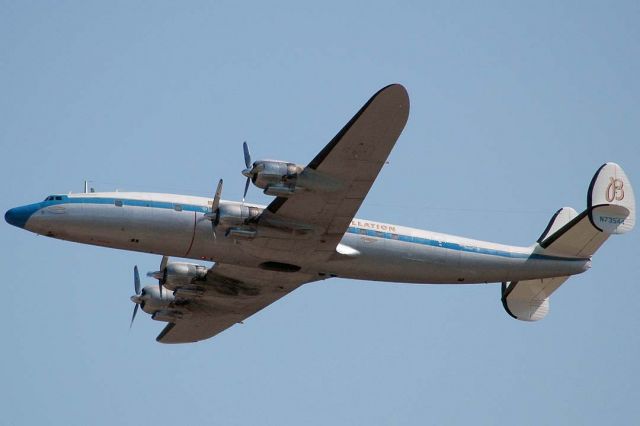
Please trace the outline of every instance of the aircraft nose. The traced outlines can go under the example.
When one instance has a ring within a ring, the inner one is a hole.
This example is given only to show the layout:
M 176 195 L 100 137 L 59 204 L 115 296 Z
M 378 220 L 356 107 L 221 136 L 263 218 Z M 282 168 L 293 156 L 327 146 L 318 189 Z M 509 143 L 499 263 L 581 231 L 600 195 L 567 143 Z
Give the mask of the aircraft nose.
M 5 214 L 5 221 L 10 224 L 17 227 L 24 228 L 27 222 L 30 217 L 38 208 L 38 204 L 32 204 L 30 205 L 22 206 L 10 209 Z

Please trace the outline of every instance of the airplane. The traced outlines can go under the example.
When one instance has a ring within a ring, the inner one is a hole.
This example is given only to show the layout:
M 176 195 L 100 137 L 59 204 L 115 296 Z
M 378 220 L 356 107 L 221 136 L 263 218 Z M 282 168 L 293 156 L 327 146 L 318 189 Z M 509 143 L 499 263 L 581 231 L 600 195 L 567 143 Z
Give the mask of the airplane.
M 409 115 L 409 98 L 405 87 L 394 83 L 376 92 L 344 127 L 306 166 L 283 161 L 263 160 L 252 162 L 247 143 L 243 143 L 246 183 L 242 202 L 221 200 L 223 181 L 219 182 L 213 198 L 141 192 L 91 192 L 75 193 L 49 195 L 45 200 L 7 210 L 5 220 L 10 224 L 47 237 L 100 246 L 163 255 L 159 271 L 148 273 L 159 283 L 141 288 L 139 271 L 135 265 L 132 325 L 139 307 L 155 320 L 168 323 L 155 340 L 162 343 L 188 343 L 208 339 L 240 322 L 306 283 L 337 277 L 398 283 L 445 284 L 501 283 L 501 303 L 508 314 L 517 320 L 536 321 L 548 315 L 550 295 L 570 277 L 590 269 L 592 255 L 611 235 L 627 233 L 635 226 L 635 199 L 630 181 L 620 166 L 611 162 L 603 164 L 594 175 L 588 188 L 586 209 L 580 213 L 568 206 L 557 210 L 536 242 L 527 247 L 504 245 L 357 218 L 355 216 L 405 126 Z M 267 206 L 244 202 L 250 183 L 276 198 Z M 216 262 L 210 267 L 197 263 L 170 261 L 170 256 Z

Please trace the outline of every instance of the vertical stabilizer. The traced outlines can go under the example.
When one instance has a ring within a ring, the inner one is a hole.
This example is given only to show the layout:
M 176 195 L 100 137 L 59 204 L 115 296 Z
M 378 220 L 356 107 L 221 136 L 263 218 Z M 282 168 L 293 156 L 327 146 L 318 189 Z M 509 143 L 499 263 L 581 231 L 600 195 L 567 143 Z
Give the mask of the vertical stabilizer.
M 588 207 L 591 224 L 602 232 L 609 234 L 621 234 L 630 231 L 635 226 L 635 197 L 630 181 L 620 166 L 615 163 L 605 163 L 595 174 L 589 187 L 588 198 Z
M 635 226 L 635 200 L 632 186 L 628 178 L 620 166 L 614 163 L 605 163 L 596 172 L 590 183 L 587 196 L 587 209 L 579 214 L 571 207 L 564 207 L 557 211 L 538 240 L 533 253 L 581 259 L 587 261 L 612 234 L 621 234 L 629 231 Z M 526 321 L 536 321 L 543 318 L 549 312 L 549 298 L 570 276 L 562 276 L 505 283 L 502 286 L 502 300 L 505 310 L 514 318 Z

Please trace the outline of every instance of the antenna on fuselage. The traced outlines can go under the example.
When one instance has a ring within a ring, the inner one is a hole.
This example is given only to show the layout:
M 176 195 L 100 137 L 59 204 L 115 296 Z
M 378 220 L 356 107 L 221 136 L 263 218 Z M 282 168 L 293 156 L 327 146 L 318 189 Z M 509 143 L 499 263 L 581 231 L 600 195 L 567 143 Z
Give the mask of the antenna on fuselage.
M 89 182 L 91 181 L 85 180 L 84 183 L 84 193 L 94 193 L 95 191 L 94 187 L 89 187 Z

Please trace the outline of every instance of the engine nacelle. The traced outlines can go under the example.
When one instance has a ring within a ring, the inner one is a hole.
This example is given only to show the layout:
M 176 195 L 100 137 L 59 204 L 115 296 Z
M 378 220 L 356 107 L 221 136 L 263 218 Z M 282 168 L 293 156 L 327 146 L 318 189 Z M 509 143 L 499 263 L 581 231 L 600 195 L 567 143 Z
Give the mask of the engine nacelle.
M 143 288 L 139 296 L 137 296 L 142 310 L 147 313 L 152 314 L 160 310 L 165 309 L 176 300 L 171 291 L 164 289 L 161 296 L 159 287 L 150 285 Z
M 304 166 L 299 165 L 287 162 L 272 160 L 263 160 L 254 162 L 251 172 L 251 180 L 255 186 L 264 189 L 264 193 L 268 195 L 285 196 L 289 196 L 295 192 L 299 174 L 304 170 Z
M 205 280 L 208 269 L 204 266 L 189 263 L 177 262 L 167 264 L 163 285 L 169 289 L 173 290 L 177 287 L 194 283 L 196 281 Z
M 258 216 L 262 213 L 263 209 L 255 207 L 236 204 L 220 204 L 217 220 L 217 224 L 226 227 L 230 227 L 242 225 L 249 219 Z
M 282 197 L 288 197 L 294 194 L 296 187 L 295 185 L 287 185 L 280 184 L 276 185 L 272 185 L 268 186 L 263 190 L 264 194 L 273 196 Z

